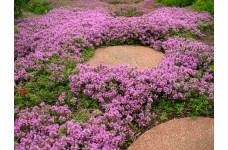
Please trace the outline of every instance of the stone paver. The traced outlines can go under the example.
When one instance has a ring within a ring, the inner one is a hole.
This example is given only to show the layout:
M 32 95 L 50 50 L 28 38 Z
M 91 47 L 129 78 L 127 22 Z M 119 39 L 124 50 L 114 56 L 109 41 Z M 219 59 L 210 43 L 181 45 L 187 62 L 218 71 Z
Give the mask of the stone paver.
M 134 46 L 124 45 L 122 46 L 112 46 L 104 48 L 100 48 L 96 49 L 95 55 L 87 62 L 85 63 L 95 66 L 100 64 L 104 64 L 112 66 L 121 65 L 126 65 L 135 66 L 139 68 L 139 69 L 143 69 L 152 68 L 158 66 L 161 62 L 161 58 L 164 54 L 163 53 L 148 47 L 140 46 Z
M 194 119 L 188 118 L 174 119 L 154 127 L 143 134 L 127 149 L 129 150 L 213 150 L 214 148 L 214 119 L 212 118 L 206 118 L 201 117 Z

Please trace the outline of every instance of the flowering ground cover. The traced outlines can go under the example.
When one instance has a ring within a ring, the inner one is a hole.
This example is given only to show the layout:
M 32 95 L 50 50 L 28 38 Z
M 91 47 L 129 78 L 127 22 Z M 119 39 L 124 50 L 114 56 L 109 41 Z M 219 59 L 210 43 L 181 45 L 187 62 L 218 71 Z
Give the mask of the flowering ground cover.
M 203 36 L 201 29 L 213 24 L 213 18 L 207 13 L 190 12 L 180 8 L 161 8 L 138 17 L 117 17 L 110 11 L 102 8 L 92 9 L 64 7 L 51 10 L 48 14 L 33 18 L 19 19 L 15 36 L 15 149 L 21 150 L 28 149 L 57 149 L 125 149 L 137 137 L 138 133 L 146 129 L 159 119 L 162 121 L 171 116 L 177 116 L 190 115 L 213 116 L 213 93 L 214 89 L 213 59 L 213 48 L 201 42 L 192 39 L 188 39 L 177 36 L 184 35 L 194 35 L 193 37 Z M 119 66 L 113 67 L 102 65 L 94 67 L 83 64 L 84 60 L 90 58 L 97 47 L 121 44 L 139 44 L 149 46 L 165 53 L 161 65 L 153 69 L 141 70 L 128 66 Z

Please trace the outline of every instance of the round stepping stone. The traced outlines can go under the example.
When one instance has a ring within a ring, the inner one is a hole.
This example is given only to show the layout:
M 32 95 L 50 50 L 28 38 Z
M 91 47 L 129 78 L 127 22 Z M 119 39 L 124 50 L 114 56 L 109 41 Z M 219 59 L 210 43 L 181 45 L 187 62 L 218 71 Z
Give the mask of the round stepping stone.
M 140 69 L 145 69 L 152 68 L 158 66 L 161 62 L 161 58 L 164 54 L 163 53 L 148 47 L 142 46 L 136 46 L 125 45 L 121 46 L 112 46 L 104 48 L 100 48 L 96 49 L 95 54 L 86 64 L 90 64 L 92 66 L 96 66 L 100 64 L 103 64 L 112 66 L 121 65 L 126 65 L 135 66 L 139 68 Z
M 129 150 L 213 150 L 214 148 L 214 119 L 212 118 L 206 118 L 201 117 L 194 119 L 188 118 L 174 119 L 154 127 L 143 134 L 127 149 Z

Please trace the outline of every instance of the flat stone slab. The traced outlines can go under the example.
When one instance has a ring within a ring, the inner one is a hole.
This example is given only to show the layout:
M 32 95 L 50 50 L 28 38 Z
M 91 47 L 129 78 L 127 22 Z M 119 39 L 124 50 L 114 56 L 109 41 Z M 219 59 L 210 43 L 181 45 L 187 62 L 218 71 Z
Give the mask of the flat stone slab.
M 174 119 L 154 127 L 143 134 L 127 149 L 129 150 L 213 150 L 214 148 L 214 119 L 212 118 L 208 118 L 201 117 L 194 119 L 188 118 Z
M 92 66 L 96 66 L 100 64 L 111 65 L 109 66 L 123 65 L 137 66 L 139 69 L 145 69 L 152 68 L 158 66 L 161 62 L 161 58 L 164 54 L 163 53 L 148 47 L 140 46 L 136 46 L 125 45 L 121 46 L 112 46 L 104 48 L 100 48 L 96 49 L 95 55 L 85 64 L 89 64 Z

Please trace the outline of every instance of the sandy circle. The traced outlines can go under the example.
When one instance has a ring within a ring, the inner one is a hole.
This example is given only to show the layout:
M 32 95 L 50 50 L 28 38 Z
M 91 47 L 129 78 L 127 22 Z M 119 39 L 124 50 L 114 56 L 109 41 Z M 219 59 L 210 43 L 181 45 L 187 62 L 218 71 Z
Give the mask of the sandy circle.
M 129 150 L 213 150 L 214 148 L 214 119 L 212 118 L 206 118 L 201 117 L 194 119 L 188 118 L 174 119 L 170 121 L 161 124 L 149 130 L 140 136 L 128 149 Z
M 158 66 L 161 62 L 161 58 L 164 54 L 163 53 L 148 47 L 140 46 L 121 45 L 123 46 L 112 46 L 104 48 L 100 48 L 96 49 L 95 54 L 91 59 L 86 62 L 86 64 L 90 64 L 92 66 L 96 66 L 100 64 L 103 64 L 112 66 L 121 65 L 126 65 L 135 66 L 139 68 L 140 69 L 145 69 L 152 68 Z

